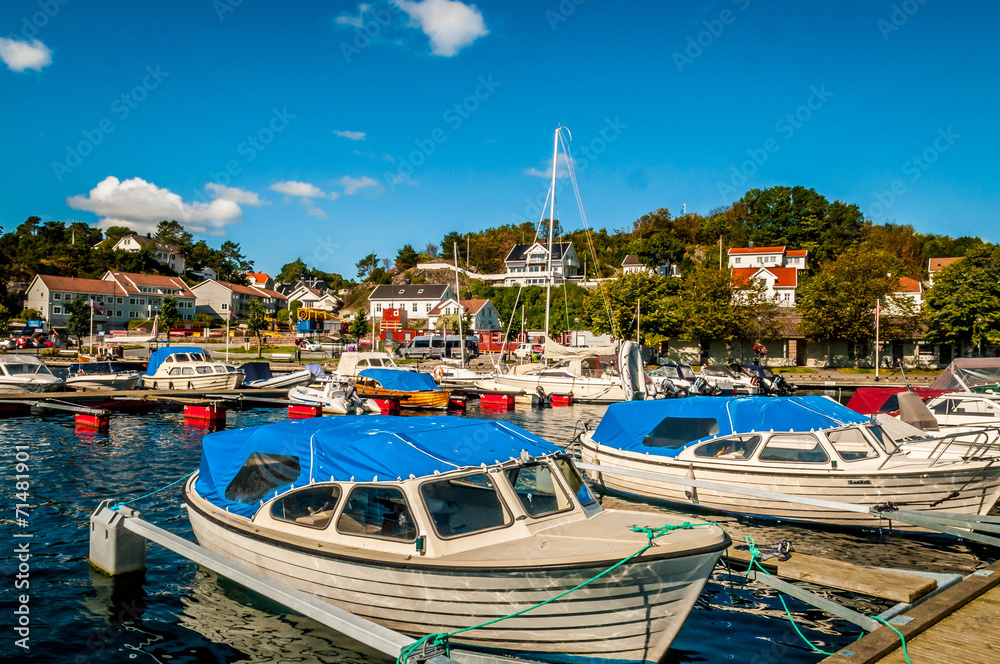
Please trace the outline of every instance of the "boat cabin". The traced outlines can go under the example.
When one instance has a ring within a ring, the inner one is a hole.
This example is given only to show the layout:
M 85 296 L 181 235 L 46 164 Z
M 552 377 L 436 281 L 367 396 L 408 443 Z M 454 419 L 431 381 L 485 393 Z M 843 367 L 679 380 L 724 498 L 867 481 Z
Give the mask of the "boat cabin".
M 0 356 L 0 376 L 7 377 L 17 377 L 28 378 L 34 376 L 54 376 L 46 365 L 35 357 L 19 355 L 9 355 L 7 356 Z
M 926 405 L 937 421 L 938 425 L 944 427 L 967 426 L 1000 426 L 1000 395 L 981 393 L 945 393 L 927 400 Z
M 389 353 L 375 352 L 352 352 L 342 352 L 336 371 L 339 376 L 350 377 L 357 376 L 361 370 L 369 368 L 388 368 L 397 369 L 398 367 Z

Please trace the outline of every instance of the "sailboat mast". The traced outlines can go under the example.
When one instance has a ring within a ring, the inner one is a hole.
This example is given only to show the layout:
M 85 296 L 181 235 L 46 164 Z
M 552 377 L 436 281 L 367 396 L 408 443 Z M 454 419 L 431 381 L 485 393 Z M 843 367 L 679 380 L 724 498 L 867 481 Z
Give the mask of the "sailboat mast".
M 556 131 L 554 137 L 553 157 L 552 164 L 551 197 L 549 220 L 548 247 L 548 264 L 547 268 L 548 276 L 546 282 L 546 294 L 545 337 L 548 338 L 549 332 L 549 327 L 551 288 L 553 276 L 552 271 L 553 240 L 554 226 L 554 207 L 556 187 L 558 144 L 560 127 Z

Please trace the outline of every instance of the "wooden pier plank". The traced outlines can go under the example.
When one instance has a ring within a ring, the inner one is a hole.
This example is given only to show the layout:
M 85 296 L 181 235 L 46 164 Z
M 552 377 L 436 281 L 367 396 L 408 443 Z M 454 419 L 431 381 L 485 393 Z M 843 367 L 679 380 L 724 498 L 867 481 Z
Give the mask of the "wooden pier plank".
M 895 571 L 870 568 L 840 561 L 793 552 L 789 560 L 783 562 L 774 557 L 762 562 L 767 571 L 782 578 L 807 582 L 903 603 L 911 603 L 936 589 L 936 580 Z M 749 563 L 750 552 L 731 548 L 727 551 L 730 559 Z
M 989 575 L 973 574 L 955 585 L 928 599 L 904 614 L 914 620 L 905 625 L 896 627 L 905 637 L 911 660 L 917 662 L 947 662 L 951 664 L 979 664 L 996 660 L 1000 649 L 1000 631 L 996 627 L 1000 612 L 1000 561 L 985 568 Z M 899 636 L 891 629 L 882 627 L 823 660 L 820 664 L 844 664 L 905 663 Z M 839 654 L 849 650 L 850 656 Z

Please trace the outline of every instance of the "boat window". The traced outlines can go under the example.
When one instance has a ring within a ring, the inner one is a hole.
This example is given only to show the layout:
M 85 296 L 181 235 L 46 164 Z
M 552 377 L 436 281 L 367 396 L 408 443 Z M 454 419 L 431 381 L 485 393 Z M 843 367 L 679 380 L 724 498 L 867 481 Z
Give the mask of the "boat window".
M 179 367 L 175 367 L 170 369 L 169 375 L 174 376 L 180 375 L 181 373 L 181 368 Z
M 938 415 L 945 415 L 949 414 L 952 401 L 949 399 L 942 399 L 937 403 L 931 406 L 929 409 L 933 414 Z
M 479 473 L 453 479 L 428 482 L 420 486 L 421 495 L 437 534 L 443 538 L 465 535 L 504 526 L 512 522 L 492 481 L 486 473 Z
M 379 359 L 371 359 L 373 360 L 369 360 L 369 365 L 375 367 L 379 367 L 383 366 L 382 361 Z
M 320 529 L 325 528 L 331 523 L 335 509 L 341 495 L 340 487 L 333 485 L 324 486 L 313 486 L 288 493 L 272 503 L 270 513 L 272 518 L 283 521 L 287 521 L 306 526 Z
M 169 356 L 170 361 L 182 362 L 189 361 L 189 357 L 188 354 L 180 353 Z
M 689 442 L 719 433 L 718 421 L 714 418 L 698 418 L 666 417 L 641 441 L 644 446 L 651 447 L 679 449 Z
M 548 465 L 541 463 L 532 463 L 506 470 L 507 479 L 513 487 L 524 509 L 529 516 L 540 517 L 568 509 L 572 507 L 567 496 L 560 489 L 553 478 L 551 470 Z
M 555 463 L 570 487 L 572 492 L 576 495 L 581 504 L 586 505 L 593 504 L 596 500 L 589 488 L 576 468 L 572 463 L 565 459 L 557 459 Z
M 222 374 L 226 373 L 226 367 L 216 365 L 214 368 L 215 373 L 219 373 Z
M 225 365 L 225 369 L 227 373 L 231 373 L 236 372 L 236 368 L 235 367 L 230 365 Z
M 759 456 L 759 461 L 779 461 L 801 463 L 827 463 L 831 460 L 814 435 L 803 433 L 791 433 L 789 434 L 776 434 L 771 436 Z
M 165 358 L 164 362 L 167 363 L 171 363 L 175 361 L 175 357 L 174 355 L 170 355 Z
M 953 414 L 960 415 L 969 415 L 993 417 L 997 416 L 997 411 L 987 402 L 982 400 L 964 399 L 955 403 L 953 410 Z
M 749 459 L 755 452 L 761 441 L 761 436 L 756 434 L 747 434 L 711 440 L 698 446 L 694 451 L 695 456 L 741 461 Z
M 196 367 L 197 373 L 202 374 L 212 374 L 212 366 L 200 365 Z
M 281 487 L 286 486 L 296 479 L 300 473 L 300 465 L 298 456 L 275 455 L 253 452 L 225 490 L 226 499 L 247 504 L 255 504 L 266 495 Z
M 878 453 L 865 437 L 860 429 L 852 427 L 852 428 L 834 431 L 830 431 L 827 436 L 834 449 L 843 460 L 848 462 L 867 459 L 878 458 Z
M 402 492 L 397 487 L 359 486 L 352 491 L 337 524 L 337 530 L 343 533 L 363 535 L 410 541 L 415 540 L 415 530 L 414 523 Z
M 182 375 L 194 375 L 194 369 L 190 367 L 183 367 L 182 371 Z

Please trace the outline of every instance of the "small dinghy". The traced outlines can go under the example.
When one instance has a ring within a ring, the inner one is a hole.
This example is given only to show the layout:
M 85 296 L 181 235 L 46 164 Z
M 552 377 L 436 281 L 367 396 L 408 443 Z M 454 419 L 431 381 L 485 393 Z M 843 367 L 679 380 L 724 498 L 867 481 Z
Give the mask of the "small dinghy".
M 239 368 L 245 375 L 244 386 L 253 388 L 270 389 L 288 388 L 298 385 L 307 385 L 312 382 L 314 377 L 313 373 L 306 369 L 274 375 L 271 371 L 269 362 L 249 362 L 242 364 Z
M 402 408 L 417 409 L 445 409 L 449 407 L 450 393 L 439 388 L 430 374 L 398 369 L 386 369 L 369 368 L 360 370 L 355 383 L 357 390 L 366 397 L 378 398 L 395 397 L 400 398 Z
M 140 381 L 144 367 L 139 363 L 104 361 L 89 361 L 69 366 L 65 381 L 66 385 L 76 390 L 115 390 L 119 391 L 135 389 Z
M 339 414 L 353 414 L 378 413 L 382 411 L 374 400 L 360 398 L 352 386 L 343 386 L 333 381 L 328 381 L 316 387 L 301 385 L 294 386 L 289 390 L 288 399 L 294 403 L 321 407 L 324 413 Z
M 506 422 L 448 417 L 407 418 L 374 416 L 364 418 L 319 418 L 209 434 L 204 439 L 200 470 L 185 483 L 184 494 L 193 531 L 202 547 L 370 620 L 415 637 L 447 633 L 450 645 L 515 654 L 545 662 L 657 663 L 664 657 L 730 539 L 718 526 L 663 513 L 604 510 L 563 450 Z M 566 597 L 538 606 L 570 590 Z

